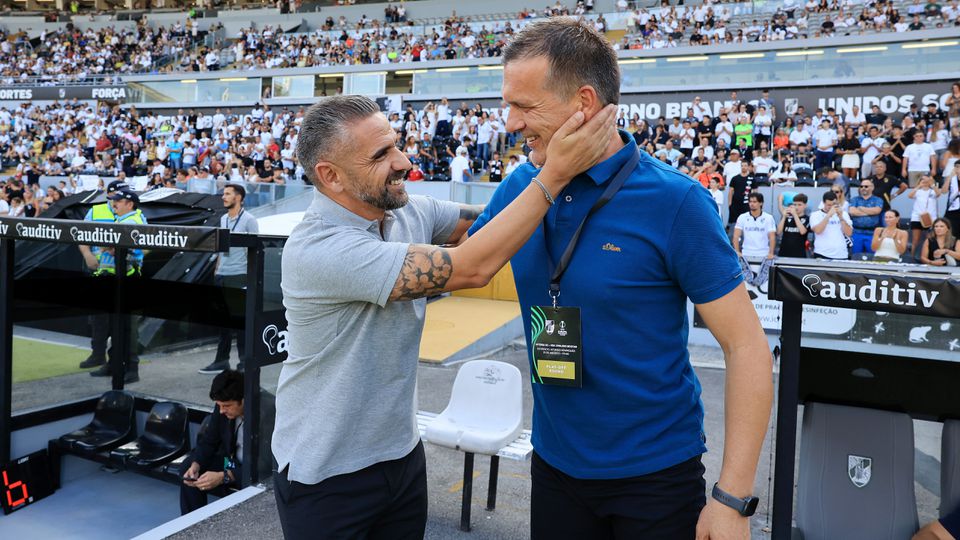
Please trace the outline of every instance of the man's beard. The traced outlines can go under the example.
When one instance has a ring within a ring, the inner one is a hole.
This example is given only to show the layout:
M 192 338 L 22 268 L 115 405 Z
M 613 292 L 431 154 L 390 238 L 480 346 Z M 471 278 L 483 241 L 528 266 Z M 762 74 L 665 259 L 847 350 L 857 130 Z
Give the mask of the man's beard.
M 387 184 L 394 180 L 406 178 L 407 170 L 402 171 L 395 171 L 390 174 L 384 184 L 381 185 L 378 191 L 374 193 L 368 192 L 362 192 L 356 189 L 350 189 L 356 197 L 376 208 L 383 210 L 392 210 L 400 208 L 407 204 L 409 197 L 405 190 L 398 194 L 391 193 Z M 353 184 L 358 186 L 359 182 Z

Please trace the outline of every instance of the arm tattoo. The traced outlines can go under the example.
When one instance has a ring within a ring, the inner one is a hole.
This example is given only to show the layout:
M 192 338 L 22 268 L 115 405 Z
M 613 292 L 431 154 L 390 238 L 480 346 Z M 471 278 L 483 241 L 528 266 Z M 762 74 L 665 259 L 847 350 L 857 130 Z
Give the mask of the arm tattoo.
M 448 251 L 443 248 L 432 246 L 414 244 L 409 247 L 399 275 L 390 296 L 390 300 L 410 300 L 441 293 L 452 275 L 452 260 Z
M 484 207 L 480 205 L 460 205 L 459 219 L 468 221 L 473 222 L 480 216 L 482 212 Z

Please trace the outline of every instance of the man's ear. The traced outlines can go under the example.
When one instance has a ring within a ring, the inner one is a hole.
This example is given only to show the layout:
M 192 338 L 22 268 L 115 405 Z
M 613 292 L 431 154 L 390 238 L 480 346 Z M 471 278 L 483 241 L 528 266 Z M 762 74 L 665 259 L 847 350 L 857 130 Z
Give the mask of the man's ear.
M 603 108 L 596 90 L 591 85 L 585 85 L 576 90 L 576 96 L 578 103 L 578 110 L 584 113 L 584 122 L 588 121 Z
M 343 191 L 345 187 L 342 181 L 344 177 L 343 171 L 337 166 L 330 162 L 322 161 L 316 164 L 314 170 L 317 180 L 317 187 L 326 189 L 334 193 L 339 193 Z

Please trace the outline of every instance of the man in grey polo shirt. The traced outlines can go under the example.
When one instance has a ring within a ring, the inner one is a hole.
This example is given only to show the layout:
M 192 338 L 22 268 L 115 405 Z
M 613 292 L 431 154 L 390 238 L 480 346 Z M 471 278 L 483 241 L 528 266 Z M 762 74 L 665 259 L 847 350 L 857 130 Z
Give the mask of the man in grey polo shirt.
M 282 256 L 282 288 L 288 326 L 288 355 L 278 381 L 276 428 L 271 442 L 279 472 L 275 477 L 277 504 L 285 538 L 420 538 L 424 535 L 427 509 L 425 459 L 416 424 L 416 372 L 427 297 L 449 291 L 483 286 L 532 235 L 555 198 L 574 175 L 597 163 L 615 129 L 613 105 L 585 122 L 583 112 L 574 113 L 552 136 L 521 127 L 533 152 L 551 156 L 546 165 L 515 201 L 473 237 L 463 239 L 478 213 L 476 208 L 406 194 L 403 181 L 411 163 L 396 146 L 396 135 L 374 102 L 360 95 L 325 98 L 308 110 L 302 123 L 296 155 L 318 191 L 302 222 L 292 231 Z
M 243 208 L 246 193 L 243 184 L 229 184 L 224 187 L 222 200 L 227 212 L 220 218 L 220 227 L 228 229 L 233 233 L 257 234 L 259 230 L 256 218 Z M 247 267 L 247 249 L 242 247 L 232 247 L 227 254 L 219 254 L 215 274 L 215 282 L 220 288 L 246 289 Z M 200 373 L 215 374 L 229 368 L 229 357 L 234 335 L 236 335 L 239 362 L 237 370 L 242 371 L 245 348 L 244 331 L 222 326 L 216 355 L 213 363 L 199 370 Z M 245 305 L 238 295 L 229 295 L 227 299 L 228 317 L 243 321 Z

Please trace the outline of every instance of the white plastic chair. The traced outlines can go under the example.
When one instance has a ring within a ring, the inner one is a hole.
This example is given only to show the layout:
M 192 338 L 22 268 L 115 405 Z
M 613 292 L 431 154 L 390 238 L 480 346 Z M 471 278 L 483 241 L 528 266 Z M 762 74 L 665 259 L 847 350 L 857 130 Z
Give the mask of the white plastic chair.
M 425 437 L 428 442 L 465 452 L 463 497 L 460 530 L 470 531 L 470 506 L 472 495 L 474 454 L 491 455 L 491 462 L 488 495 L 487 510 L 495 509 L 496 487 L 499 461 L 498 452 L 518 437 L 522 430 L 522 374 L 515 366 L 500 361 L 478 360 L 465 363 L 458 372 L 448 406 L 426 428 Z

